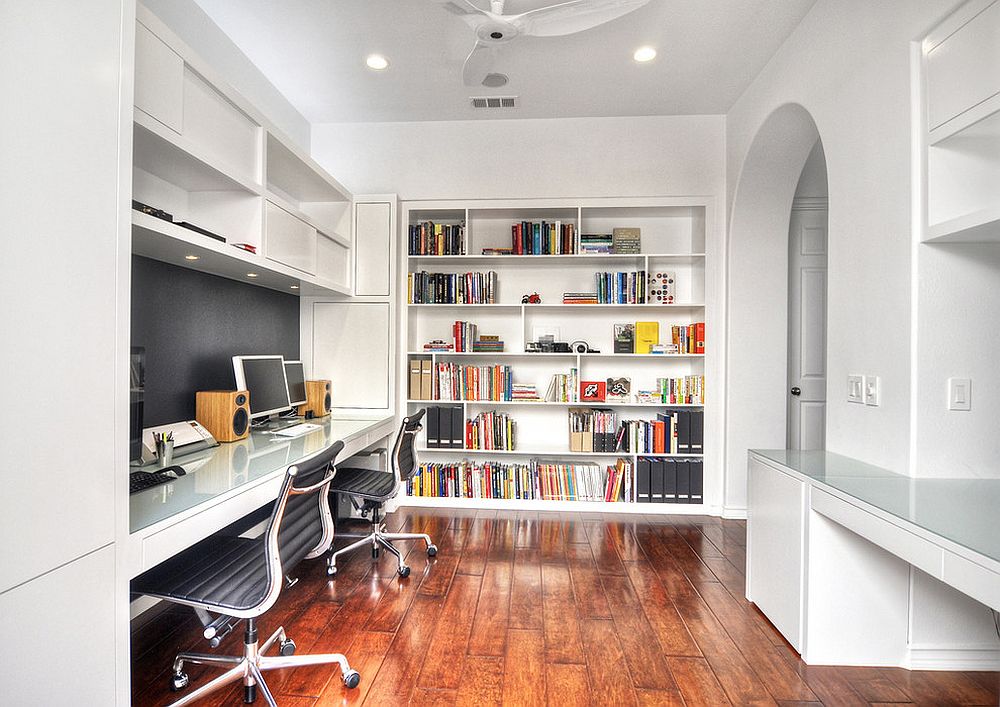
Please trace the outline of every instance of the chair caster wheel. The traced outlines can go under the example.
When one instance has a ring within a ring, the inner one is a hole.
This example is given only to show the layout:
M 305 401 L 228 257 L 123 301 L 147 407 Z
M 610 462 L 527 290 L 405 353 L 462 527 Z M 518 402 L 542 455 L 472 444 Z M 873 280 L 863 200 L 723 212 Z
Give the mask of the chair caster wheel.
M 436 556 L 438 550 L 436 545 L 432 544 L 427 547 L 427 554 L 430 558 Z
M 360 682 L 360 675 L 357 671 L 352 669 L 343 676 L 343 682 L 345 686 L 350 689 L 356 688 Z
M 337 569 L 335 565 L 329 565 L 326 571 L 328 576 L 336 576 L 337 572 Z
M 187 674 L 183 672 L 172 674 L 170 687 L 171 691 L 176 692 L 181 690 L 187 687 L 189 683 L 189 678 Z
M 404 565 L 399 567 L 398 573 L 401 578 L 405 578 L 409 576 L 411 571 L 409 566 Z
M 279 652 L 281 656 L 290 656 L 294 655 L 296 649 L 296 645 L 293 639 L 287 639 L 280 642 Z

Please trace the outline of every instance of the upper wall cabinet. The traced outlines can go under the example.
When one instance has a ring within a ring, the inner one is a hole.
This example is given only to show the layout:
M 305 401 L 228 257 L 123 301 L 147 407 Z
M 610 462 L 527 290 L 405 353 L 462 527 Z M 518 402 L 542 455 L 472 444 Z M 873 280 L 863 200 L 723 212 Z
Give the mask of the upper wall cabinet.
M 924 240 L 940 242 L 1000 241 L 1000 0 L 969 0 L 924 39 L 922 73 L 926 95 L 925 124 L 927 216 Z
M 137 9 L 133 173 L 133 246 L 135 254 L 277 290 L 299 294 L 351 294 L 352 235 L 351 230 L 352 195 L 268 121 L 264 115 L 229 86 L 153 14 L 141 6 Z

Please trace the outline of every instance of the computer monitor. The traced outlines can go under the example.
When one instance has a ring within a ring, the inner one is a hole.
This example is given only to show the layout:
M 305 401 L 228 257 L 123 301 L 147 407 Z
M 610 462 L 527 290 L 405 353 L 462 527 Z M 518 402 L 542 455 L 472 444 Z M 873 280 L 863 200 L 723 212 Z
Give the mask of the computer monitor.
M 255 355 L 253 356 L 233 356 L 233 365 L 237 389 L 249 391 L 250 418 L 256 419 L 287 411 L 291 408 L 282 355 Z
M 304 364 L 300 361 L 293 361 L 285 360 L 284 365 L 289 398 L 291 406 L 305 405 L 307 401 L 307 396 L 305 386 Z

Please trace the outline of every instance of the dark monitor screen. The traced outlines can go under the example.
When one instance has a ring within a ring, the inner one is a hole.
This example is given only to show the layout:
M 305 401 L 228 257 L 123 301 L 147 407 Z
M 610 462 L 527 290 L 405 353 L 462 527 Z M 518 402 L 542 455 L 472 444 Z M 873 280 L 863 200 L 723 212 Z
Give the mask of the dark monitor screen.
M 291 406 L 289 399 L 282 356 L 235 356 L 233 360 L 237 389 L 248 390 L 251 418 L 257 418 L 288 410 Z
M 292 406 L 305 405 L 307 401 L 305 386 L 304 364 L 300 361 L 284 361 L 284 365 L 289 398 Z

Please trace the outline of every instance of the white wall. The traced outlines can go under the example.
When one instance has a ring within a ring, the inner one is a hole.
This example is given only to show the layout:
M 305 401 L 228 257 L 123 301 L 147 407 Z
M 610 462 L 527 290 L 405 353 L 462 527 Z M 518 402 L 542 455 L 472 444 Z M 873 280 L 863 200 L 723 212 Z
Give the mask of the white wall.
M 354 193 L 398 193 L 402 200 L 436 199 L 594 197 L 609 196 L 716 195 L 724 194 L 724 118 L 720 116 L 549 119 L 313 125 L 313 157 Z
M 194 0 L 142 0 L 142 4 L 152 11 L 226 80 L 234 88 L 263 113 L 303 150 L 308 151 L 310 144 L 310 124 L 209 17 Z
M 795 198 L 826 198 L 828 194 L 827 171 L 822 142 L 818 141 L 814 146 L 807 159 L 799 178 L 795 193 Z

